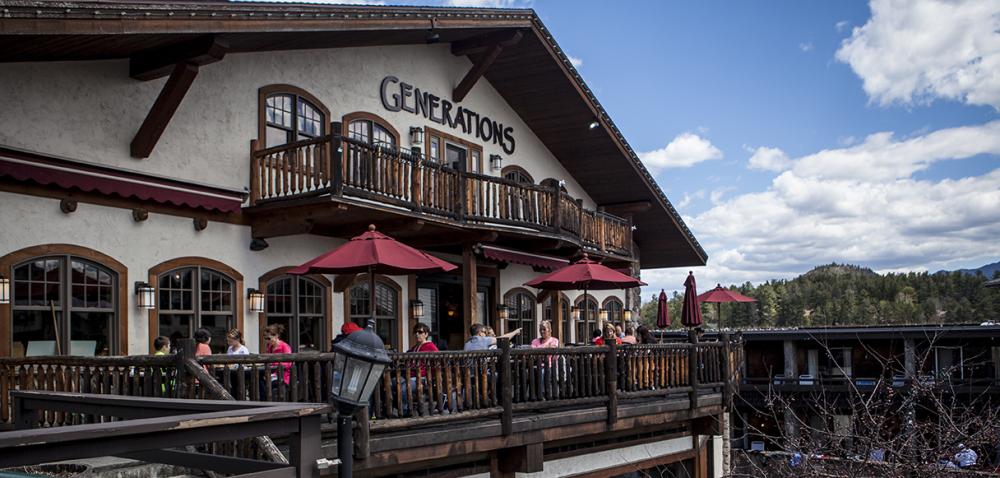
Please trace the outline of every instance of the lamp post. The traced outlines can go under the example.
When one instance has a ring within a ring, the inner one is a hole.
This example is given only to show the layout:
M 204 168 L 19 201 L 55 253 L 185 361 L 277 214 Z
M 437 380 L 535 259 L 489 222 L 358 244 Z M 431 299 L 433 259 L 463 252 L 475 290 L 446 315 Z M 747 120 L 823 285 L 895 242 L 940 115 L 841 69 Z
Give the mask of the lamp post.
M 366 406 L 385 368 L 390 361 L 383 342 L 373 330 L 375 323 L 371 318 L 365 329 L 351 333 L 348 337 L 332 346 L 335 354 L 333 371 L 332 398 L 338 403 L 338 455 L 341 462 L 338 475 L 342 478 L 352 478 L 353 455 L 352 415 L 360 407 Z

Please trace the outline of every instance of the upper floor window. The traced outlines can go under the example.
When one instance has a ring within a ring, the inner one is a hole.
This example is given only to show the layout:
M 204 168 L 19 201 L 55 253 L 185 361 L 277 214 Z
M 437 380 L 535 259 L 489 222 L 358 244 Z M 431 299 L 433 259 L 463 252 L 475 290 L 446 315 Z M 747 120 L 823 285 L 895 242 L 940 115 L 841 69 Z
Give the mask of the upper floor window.
M 380 147 L 384 149 L 396 150 L 398 142 L 398 132 L 388 124 L 385 120 L 378 116 L 370 113 L 362 112 L 357 112 L 344 116 L 344 126 L 347 130 L 346 135 L 350 138 L 374 148 Z
M 118 329 L 118 274 L 104 265 L 78 257 L 65 255 L 34 258 L 13 266 L 13 290 L 11 336 L 13 343 L 12 356 L 27 356 L 60 354 L 73 355 L 111 355 L 119 352 L 116 346 Z
M 528 172 L 519 166 L 510 165 L 503 168 L 502 171 L 502 176 L 506 179 L 519 183 L 526 184 L 533 184 L 534 180 Z
M 460 169 L 468 172 L 479 173 L 483 172 L 483 154 L 481 146 L 462 139 L 428 127 L 426 131 L 426 156 L 429 161 L 443 164 L 454 169 Z
M 269 148 L 296 141 L 310 139 L 323 135 L 327 130 L 329 111 L 315 97 L 301 89 L 290 85 L 271 85 L 260 89 L 261 115 L 260 134 L 264 141 L 264 147 Z

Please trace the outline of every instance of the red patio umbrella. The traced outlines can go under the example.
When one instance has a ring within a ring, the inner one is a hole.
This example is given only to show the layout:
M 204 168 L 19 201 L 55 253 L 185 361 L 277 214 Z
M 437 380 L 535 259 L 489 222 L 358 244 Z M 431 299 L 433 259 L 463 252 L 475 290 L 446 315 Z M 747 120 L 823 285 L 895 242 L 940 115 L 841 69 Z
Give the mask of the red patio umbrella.
M 666 328 L 670 326 L 670 322 L 668 300 L 664 290 L 662 288 L 658 298 L 656 321 L 656 326 L 661 329 Z
M 722 287 L 721 284 L 717 284 L 717 287 L 709 291 L 698 296 L 698 302 L 712 302 L 717 303 L 717 307 L 720 327 L 721 329 L 721 303 L 726 302 L 756 302 L 757 300 Z
M 685 289 L 681 317 L 682 324 L 687 327 L 696 327 L 702 325 L 702 319 L 700 305 L 697 298 L 696 283 L 693 272 L 689 272 L 689 275 L 684 283 Z
M 585 252 L 583 257 L 574 263 L 525 283 L 524 285 L 545 290 L 583 290 L 585 298 L 588 290 L 624 289 L 646 285 L 646 283 L 589 259 Z M 582 313 L 586 314 L 586 307 Z
M 446 272 L 456 269 L 454 265 L 406 245 L 376 231 L 374 225 L 370 225 L 367 232 L 353 238 L 348 242 L 333 250 L 288 271 L 291 274 L 355 274 L 365 272 L 369 273 L 369 293 L 370 321 L 375 322 L 375 274 L 388 274 L 393 275 L 426 272 Z

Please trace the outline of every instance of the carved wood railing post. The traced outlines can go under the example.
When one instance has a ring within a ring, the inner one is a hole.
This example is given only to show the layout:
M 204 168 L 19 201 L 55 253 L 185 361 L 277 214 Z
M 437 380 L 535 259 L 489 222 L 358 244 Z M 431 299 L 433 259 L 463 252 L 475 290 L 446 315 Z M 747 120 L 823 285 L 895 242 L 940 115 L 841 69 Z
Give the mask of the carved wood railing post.
M 367 459 L 370 455 L 370 414 L 368 406 L 358 407 L 354 414 L 354 435 L 353 439 L 354 443 L 354 458 L 361 460 Z
M 343 142 L 339 136 L 334 135 L 331 139 L 330 144 L 330 157 L 332 160 L 332 164 L 330 167 L 330 172 L 331 176 L 329 185 L 330 189 L 330 194 L 334 196 L 342 196 L 343 192 L 343 180 L 345 159 L 348 153 L 349 143 Z M 343 148 L 343 154 L 337 154 L 338 149 Z
M 561 209 L 561 197 L 559 185 L 557 181 L 554 181 L 552 185 L 552 191 L 549 193 L 552 201 L 552 205 L 551 209 L 552 213 L 552 229 L 554 233 L 559 234 L 562 220 Z
M 689 350 L 688 373 L 691 390 L 690 395 L 690 404 L 691 409 L 697 409 L 698 407 L 699 372 L 698 338 L 696 330 L 689 330 L 689 342 L 692 344 Z
M 501 419 L 502 433 L 505 436 L 509 436 L 512 432 L 513 394 L 513 389 L 511 365 L 511 346 L 509 338 L 500 338 L 498 341 L 498 347 L 501 351 L 500 364 L 501 396 L 501 401 L 503 410 Z
M 607 414 L 607 423 L 612 426 L 617 420 L 618 397 L 617 382 L 617 344 L 614 337 L 604 337 L 608 348 L 605 363 L 605 380 L 606 391 L 608 395 Z
M 176 382 L 176 396 L 173 398 L 193 398 L 193 386 L 194 380 L 189 371 L 186 365 L 188 360 L 195 360 L 196 342 L 191 338 L 179 340 L 177 352 L 175 355 Z
M 465 222 L 465 217 L 468 210 L 466 206 L 466 199 L 467 195 L 465 191 L 468 185 L 466 172 L 461 167 L 455 171 L 457 171 L 457 186 L 454 191 L 454 198 L 457 217 L 457 222 Z
M 575 202 L 576 202 L 578 217 L 578 227 L 577 234 L 580 239 L 584 239 L 585 233 L 584 218 L 584 214 L 583 199 L 576 199 Z
M 254 139 L 250 143 L 251 158 L 250 185 L 250 196 L 249 201 L 250 205 L 254 205 L 260 198 L 261 164 L 262 159 L 255 154 L 258 148 L 258 140 Z

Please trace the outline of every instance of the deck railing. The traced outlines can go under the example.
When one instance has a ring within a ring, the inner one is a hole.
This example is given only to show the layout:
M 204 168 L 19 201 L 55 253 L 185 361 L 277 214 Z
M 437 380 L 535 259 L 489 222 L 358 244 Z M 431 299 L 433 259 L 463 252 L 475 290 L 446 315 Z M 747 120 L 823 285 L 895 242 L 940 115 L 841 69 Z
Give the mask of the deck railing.
M 436 215 L 464 223 L 506 225 L 575 236 L 587 247 L 628 256 L 631 250 L 631 221 L 604 212 L 588 210 L 576 199 L 561 191 L 557 185 L 545 186 L 519 183 L 498 177 L 463 171 L 391 148 L 377 147 L 337 135 L 325 136 L 266 149 L 257 149 L 256 141 L 252 142 L 250 204 L 325 194 L 373 200 L 398 206 L 417 213 Z

